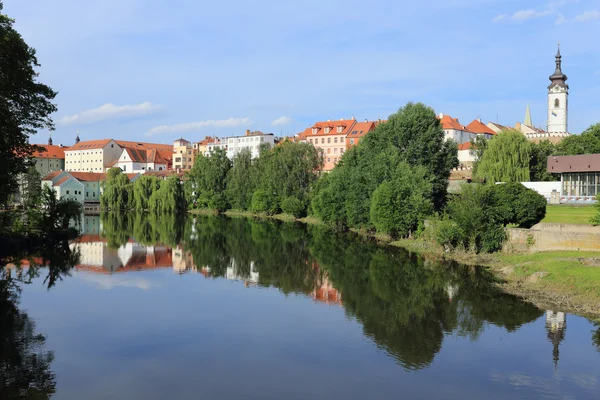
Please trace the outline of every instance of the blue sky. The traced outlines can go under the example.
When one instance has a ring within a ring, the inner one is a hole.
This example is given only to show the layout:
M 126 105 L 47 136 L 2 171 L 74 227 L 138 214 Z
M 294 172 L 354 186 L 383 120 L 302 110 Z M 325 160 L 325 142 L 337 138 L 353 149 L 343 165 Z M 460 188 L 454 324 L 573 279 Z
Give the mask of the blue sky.
M 600 122 L 600 40 L 600 0 L 517 1 L 513 0 L 433 0 L 418 2 L 378 0 L 312 0 L 292 1 L 270 0 L 209 2 L 194 0 L 4 0 L 4 12 L 16 20 L 16 28 L 36 51 L 41 64 L 40 79 L 58 91 L 55 143 L 72 144 L 78 129 L 82 140 L 106 138 L 168 142 L 182 136 L 189 140 L 243 133 L 246 128 L 292 136 L 319 120 L 347 118 L 368 119 L 384 118 L 409 101 L 421 101 L 466 123 L 477 117 L 510 125 L 523 120 L 527 103 L 531 105 L 533 123 L 545 126 L 547 77 L 553 73 L 557 41 L 561 42 L 564 72 L 568 75 L 570 87 L 569 130 L 577 134 L 593 123 Z M 48 132 L 40 132 L 31 142 L 46 142 Z

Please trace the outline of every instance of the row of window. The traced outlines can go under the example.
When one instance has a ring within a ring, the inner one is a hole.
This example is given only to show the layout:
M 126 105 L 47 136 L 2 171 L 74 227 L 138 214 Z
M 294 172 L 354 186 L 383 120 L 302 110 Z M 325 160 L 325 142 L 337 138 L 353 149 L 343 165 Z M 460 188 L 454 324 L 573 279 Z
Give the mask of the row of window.
M 562 173 L 563 196 L 595 196 L 600 194 L 600 172 L 586 172 L 582 173 Z
M 264 138 L 260 137 L 245 137 L 241 138 L 237 138 L 237 143 L 256 142 L 260 142 L 264 141 Z M 228 143 L 235 143 L 236 139 L 236 138 L 230 138 L 229 140 L 228 138 Z
M 338 162 L 338 158 L 337 157 L 333 159 L 333 162 L 336 163 Z M 329 163 L 331 162 L 331 158 L 327 158 L 327 162 Z
M 319 139 L 317 138 L 313 140 L 311 137 L 309 140 L 309 143 L 319 144 Z M 345 138 L 341 137 L 339 141 L 340 143 L 344 143 L 345 142 Z M 338 138 L 336 137 L 334 137 L 334 139 L 333 143 L 338 143 Z M 324 144 L 325 142 L 325 138 L 321 138 L 321 144 Z M 331 143 L 331 137 L 327 138 L 327 143 Z M 354 139 L 350 139 L 351 143 L 353 143 Z
M 342 148 L 339 149 L 339 154 L 344 154 L 344 149 Z M 334 154 L 337 154 L 338 152 L 338 148 L 334 148 L 333 151 Z M 327 148 L 327 154 L 330 154 L 331 152 L 331 148 Z

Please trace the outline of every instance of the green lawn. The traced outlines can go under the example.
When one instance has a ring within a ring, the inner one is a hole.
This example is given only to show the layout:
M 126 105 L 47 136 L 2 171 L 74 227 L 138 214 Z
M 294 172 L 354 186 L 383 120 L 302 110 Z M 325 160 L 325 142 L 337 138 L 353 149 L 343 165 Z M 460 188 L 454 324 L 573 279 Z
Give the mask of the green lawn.
M 548 223 L 582 224 L 590 224 L 590 220 L 596 213 L 595 207 L 590 205 L 586 206 L 556 205 L 548 205 L 545 219 L 541 222 Z

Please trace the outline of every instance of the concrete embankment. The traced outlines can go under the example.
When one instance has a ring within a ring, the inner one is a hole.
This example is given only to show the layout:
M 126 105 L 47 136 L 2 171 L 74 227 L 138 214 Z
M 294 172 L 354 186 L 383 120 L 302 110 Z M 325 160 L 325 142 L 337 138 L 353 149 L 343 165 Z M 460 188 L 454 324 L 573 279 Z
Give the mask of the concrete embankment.
M 549 223 L 539 223 L 530 229 L 508 228 L 507 233 L 506 251 L 534 252 L 547 251 L 600 251 L 600 227 L 588 225 L 565 224 Z

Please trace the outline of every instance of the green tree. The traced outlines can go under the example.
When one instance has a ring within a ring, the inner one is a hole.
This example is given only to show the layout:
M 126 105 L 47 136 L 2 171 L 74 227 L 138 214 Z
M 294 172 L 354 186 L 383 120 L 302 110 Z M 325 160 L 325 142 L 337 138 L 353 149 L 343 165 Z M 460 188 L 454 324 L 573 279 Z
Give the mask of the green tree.
M 56 197 L 56 193 L 52 187 L 48 186 L 44 186 L 42 193 L 41 223 L 41 227 L 44 232 L 49 232 L 60 229 L 65 230 L 69 228 L 73 223 L 79 226 L 81 222 L 81 216 L 83 213 L 83 205 L 76 201 L 71 199 L 63 198 L 59 200 Z
M 600 154 L 600 123 L 598 123 L 589 127 L 579 135 L 574 135 L 567 137 L 557 145 L 557 155 L 570 155 L 593 154 Z
M 152 193 L 148 201 L 148 209 L 155 213 L 173 213 L 177 214 L 185 212 L 187 208 L 187 203 L 185 199 L 183 184 L 180 182 L 180 178 L 176 175 L 170 175 L 167 179 L 160 182 L 160 188 Z
M 142 175 L 136 179 L 133 185 L 133 207 L 137 210 L 143 211 L 149 209 L 148 203 L 150 198 L 152 194 L 159 190 L 160 186 L 160 181 L 157 177 L 149 175 Z
M 254 174 L 255 169 L 252 163 L 252 156 L 250 150 L 244 150 L 235 155 L 232 163 L 232 167 L 227 176 L 227 197 L 232 208 L 242 210 L 249 210 L 253 194 L 256 189 L 256 184 Z
M 134 198 L 133 185 L 130 181 L 127 175 L 123 173 L 118 167 L 112 167 L 107 173 L 103 191 L 100 200 L 101 208 L 105 210 L 111 210 L 116 211 L 125 210 L 129 210 L 135 207 Z
M 493 186 L 493 189 L 497 198 L 496 203 L 500 211 L 502 222 L 504 226 L 514 224 L 521 228 L 530 228 L 545 218 L 547 202 L 544 196 L 531 189 L 527 188 L 523 185 L 519 183 L 507 183 Z
M 226 189 L 228 173 L 232 166 L 231 162 L 223 149 L 216 149 L 214 153 L 207 157 L 201 156 L 197 158 L 192 169 L 188 175 L 187 185 L 190 185 L 190 190 L 193 194 L 195 204 L 199 207 L 216 209 L 220 211 L 227 209 L 227 200 Z
M 26 172 L 31 156 L 37 148 L 28 143 L 29 136 L 39 129 L 53 129 L 54 125 L 50 116 L 58 108 L 51 102 L 57 94 L 51 88 L 39 82 L 37 69 L 39 65 L 35 50 L 27 45 L 21 36 L 13 27 L 14 21 L 2 13 L 2 4 L 0 0 L 0 156 L 3 172 L 0 176 L 0 205 L 6 205 L 12 193 L 17 190 L 18 180 L 18 175 Z
M 446 202 L 448 180 L 451 170 L 458 165 L 457 148 L 454 142 L 444 140 L 444 133 L 439 121 L 432 109 L 420 103 L 409 103 L 396 113 L 391 115 L 387 122 L 378 124 L 377 128 L 344 154 L 340 162 L 323 183 L 317 185 L 312 207 L 314 213 L 322 220 L 340 227 L 373 228 L 370 218 L 371 197 L 379 185 L 386 181 L 390 181 L 399 164 L 405 161 L 410 167 L 423 166 L 430 175 L 433 189 L 431 197 L 435 210 L 440 210 Z
M 477 177 L 484 180 L 489 183 L 504 182 L 524 182 L 530 180 L 530 172 L 529 168 L 532 154 L 531 144 L 524 135 L 519 132 L 512 130 L 508 130 L 500 133 L 490 140 L 484 153 L 477 167 Z
M 33 166 L 28 166 L 26 173 L 21 176 L 21 192 L 23 205 L 28 209 L 33 209 L 38 208 L 41 200 L 42 192 L 41 180 L 42 178 L 38 170 Z
M 489 144 L 489 139 L 485 139 L 483 135 L 478 135 L 470 141 L 471 145 L 471 154 L 475 157 L 475 161 L 473 165 L 472 174 L 473 176 L 477 176 L 477 172 L 479 165 L 479 163 L 483 156 L 487 148 L 488 142 Z
M 532 151 L 530 163 L 530 181 L 535 182 L 547 182 L 560 180 L 560 175 L 549 173 L 547 169 L 547 161 L 549 157 L 557 153 L 557 149 L 555 145 L 548 140 L 544 140 L 537 144 L 531 142 Z
M 405 237 L 414 232 L 427 216 L 433 213 L 433 204 L 432 195 L 433 187 L 430 176 L 425 168 L 421 166 L 412 168 L 407 163 L 400 163 L 391 181 L 386 181 L 379 185 L 372 196 L 370 214 L 371 221 L 376 228 L 378 232 L 389 234 L 394 237 L 400 236 Z

